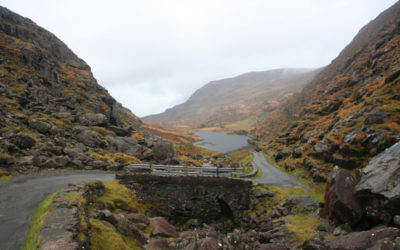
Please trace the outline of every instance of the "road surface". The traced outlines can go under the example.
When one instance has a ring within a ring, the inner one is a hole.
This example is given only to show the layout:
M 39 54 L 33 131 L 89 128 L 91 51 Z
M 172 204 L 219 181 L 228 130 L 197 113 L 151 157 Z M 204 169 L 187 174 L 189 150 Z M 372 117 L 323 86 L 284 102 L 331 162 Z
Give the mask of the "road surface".
M 48 172 L 35 176 L 20 176 L 13 179 L 6 183 L 0 184 L 0 250 L 16 250 L 21 249 L 30 222 L 34 212 L 42 200 L 44 200 L 48 195 L 57 190 L 67 187 L 69 183 L 74 183 L 85 180 L 107 180 L 115 178 L 115 174 L 111 172 L 93 171 L 89 172 Z
M 286 188 L 287 187 L 298 186 L 302 186 L 296 177 L 289 175 L 285 173 L 273 166 L 267 161 L 262 153 L 258 152 L 253 152 L 254 155 L 253 164 L 257 165 L 262 172 L 262 176 L 256 179 L 252 179 L 254 183 L 261 184 L 273 185 Z

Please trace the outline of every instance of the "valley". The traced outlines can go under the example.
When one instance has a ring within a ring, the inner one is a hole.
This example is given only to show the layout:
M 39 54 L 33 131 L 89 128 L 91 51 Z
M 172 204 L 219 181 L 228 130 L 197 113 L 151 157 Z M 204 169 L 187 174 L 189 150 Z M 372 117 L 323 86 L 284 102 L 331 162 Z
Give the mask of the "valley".
M 4 7 L 0 7 L 0 247 L 6 249 L 216 249 L 400 249 L 400 3 L 399 1 L 362 28 L 354 38 L 330 64 L 321 68 L 285 68 L 245 73 L 234 77 L 209 82 L 194 92 L 187 101 L 162 113 L 139 118 L 115 99 L 97 82 L 89 66 L 52 33 Z M 154 173 L 156 166 L 183 166 L 186 173 L 196 173 L 213 167 L 218 171 L 244 171 L 244 178 L 197 176 Z M 130 164 L 143 164 L 141 168 L 130 168 Z

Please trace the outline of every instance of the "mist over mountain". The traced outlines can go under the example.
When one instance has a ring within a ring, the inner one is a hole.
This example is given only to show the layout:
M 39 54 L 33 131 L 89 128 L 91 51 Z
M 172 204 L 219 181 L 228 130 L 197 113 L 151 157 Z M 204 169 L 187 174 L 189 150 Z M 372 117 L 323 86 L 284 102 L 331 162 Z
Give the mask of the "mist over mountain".
M 143 121 L 156 123 L 170 127 L 189 127 L 193 128 L 206 127 L 216 127 L 227 126 L 235 122 L 246 120 L 245 122 L 250 126 L 258 120 L 262 120 L 268 113 L 275 109 L 277 105 L 290 95 L 299 90 L 313 79 L 313 78 L 321 69 L 278 69 L 259 72 L 250 72 L 234 77 L 220 80 L 212 81 L 196 91 L 185 103 L 178 105 L 160 114 L 143 117 Z

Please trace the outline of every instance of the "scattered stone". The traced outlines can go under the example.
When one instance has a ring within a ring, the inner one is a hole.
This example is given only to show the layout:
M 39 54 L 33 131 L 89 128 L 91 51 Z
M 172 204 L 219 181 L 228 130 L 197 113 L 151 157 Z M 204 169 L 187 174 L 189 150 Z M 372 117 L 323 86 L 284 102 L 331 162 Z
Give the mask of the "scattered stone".
M 118 199 L 113 200 L 113 202 L 116 208 L 126 211 L 132 211 L 132 208 L 123 200 L 118 198 Z
M 34 160 L 34 156 L 26 156 L 22 157 L 19 157 L 17 160 L 17 164 L 20 165 L 33 165 Z
M 95 160 L 93 161 L 89 161 L 87 164 L 95 169 L 104 169 L 109 166 L 109 163 L 105 161 L 99 160 Z
M 154 229 L 152 234 L 156 236 L 171 237 L 176 237 L 179 235 L 178 234 L 175 227 L 168 223 L 164 218 L 160 217 L 155 217 L 150 219 L 150 222 Z
M 106 124 L 108 121 L 108 119 L 106 115 L 100 113 L 94 114 L 96 113 L 86 113 L 88 114 L 84 114 L 81 118 L 80 116 L 80 123 L 85 126 L 101 126 L 106 125 Z
M 11 142 L 16 145 L 21 149 L 25 149 L 32 148 L 34 145 L 35 147 L 36 142 L 33 138 L 27 135 L 23 134 L 17 134 L 11 138 Z
M 220 246 L 215 238 L 209 237 L 207 237 L 193 242 L 184 249 L 193 250 L 216 250 L 220 249 Z
M 368 114 L 364 121 L 364 122 L 366 125 L 375 124 L 380 124 L 384 123 L 387 118 L 388 120 L 388 114 L 384 111 L 380 110 L 376 108 L 375 108 Z
M 126 219 L 131 222 L 134 223 L 143 223 L 147 225 L 151 222 L 150 221 L 145 215 L 141 214 L 133 213 L 129 213 L 131 214 L 126 215 Z
M 135 241 L 141 245 L 143 245 L 147 244 L 148 240 L 148 239 L 144 233 L 136 226 L 125 219 L 120 219 L 118 222 L 117 227 L 118 231 L 125 235 L 129 236 L 135 239 Z
M 305 250 L 328 250 L 332 249 L 327 245 L 327 243 L 321 240 L 316 238 L 312 238 L 312 239 L 307 240 L 301 245 L 300 249 Z
M 44 134 L 46 133 L 50 130 L 52 126 L 49 124 L 45 122 L 36 120 L 30 120 L 29 123 L 29 128 L 30 126 L 33 130 L 34 129 L 40 133 Z
M 117 217 L 112 213 L 109 210 L 105 209 L 105 210 L 100 211 L 99 217 L 103 220 L 110 222 L 113 226 L 117 225 L 118 221 Z
M 117 151 L 121 152 L 138 157 L 140 156 L 140 150 L 142 147 L 142 146 L 138 144 L 137 140 L 135 138 L 127 137 L 116 137 L 114 138 L 113 139 L 112 144 L 116 149 Z
M 87 146 L 92 147 L 104 147 L 104 143 L 99 137 L 86 127 L 78 126 L 73 129 L 73 133 L 72 136 L 73 138 Z
M 347 234 L 347 235 L 339 237 L 326 240 L 329 247 L 335 250 L 347 250 L 362 249 L 366 249 L 375 246 L 378 242 L 378 241 L 386 238 L 387 241 L 393 241 L 400 236 L 400 231 L 398 228 L 388 227 L 380 227 L 367 231 L 355 232 Z
M 284 159 L 290 155 L 290 154 L 291 153 L 287 152 L 281 150 L 277 150 L 277 151 L 274 157 L 275 161 L 278 161 Z
M 301 213 L 305 212 L 314 211 L 319 207 L 318 203 L 313 197 L 306 195 L 298 195 L 296 196 L 292 196 L 286 199 L 284 204 L 283 205 L 284 207 L 288 207 L 292 213 Z
M 118 136 L 127 137 L 131 136 L 133 131 L 132 127 L 130 126 L 123 128 L 115 126 L 108 126 L 107 128 L 112 131 Z
M 256 189 L 253 191 L 253 195 L 257 198 L 269 197 L 273 197 L 276 195 L 272 192 L 270 192 L 264 189 Z
M 176 155 L 175 150 L 172 143 L 164 141 L 159 141 L 161 142 L 154 142 L 152 150 L 154 155 L 154 159 L 160 161 L 162 161 L 166 159 L 171 159 Z
M 83 147 L 65 147 L 63 150 L 64 154 L 65 154 L 72 158 L 73 159 L 84 159 L 88 157 L 85 155 Z
M 395 225 L 400 226 L 400 215 L 396 215 L 393 217 L 393 221 Z
M 295 158 L 300 158 L 302 155 L 302 153 L 299 149 L 295 148 L 292 152 L 292 157 Z

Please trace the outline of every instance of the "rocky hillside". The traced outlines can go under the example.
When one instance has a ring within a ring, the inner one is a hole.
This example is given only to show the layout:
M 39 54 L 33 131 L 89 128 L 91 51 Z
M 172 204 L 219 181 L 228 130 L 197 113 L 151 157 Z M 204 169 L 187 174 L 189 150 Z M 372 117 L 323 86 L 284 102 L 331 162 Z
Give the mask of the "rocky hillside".
M 130 162 L 149 161 L 173 161 L 175 153 L 171 144 L 160 140 L 140 129 L 141 121 L 109 95 L 107 91 L 97 83 L 86 63 L 75 55 L 66 45 L 51 33 L 40 27 L 30 20 L 22 17 L 0 6 L 0 170 L 11 172 L 15 171 L 22 172 L 34 169 L 69 167 L 91 169 L 102 169 L 117 168 Z
M 257 130 L 258 135 L 262 135 L 267 146 L 270 150 L 275 151 L 275 160 L 280 161 L 284 160 L 283 164 L 288 170 L 305 169 L 310 170 L 315 181 L 325 181 L 328 173 L 334 164 L 342 168 L 353 169 L 365 166 L 372 157 L 400 140 L 400 23 L 400 3 L 398 2 L 364 27 L 359 32 L 353 40 L 332 63 L 319 73 L 300 93 L 295 95 L 271 114 Z
M 299 90 L 312 80 L 312 78 L 321 70 L 299 69 L 279 69 L 260 72 L 254 72 L 248 73 L 235 77 L 211 82 L 199 89 L 184 103 L 167 110 L 163 113 L 142 118 L 146 122 L 151 122 L 160 124 L 164 126 L 173 127 L 185 126 L 194 128 L 205 127 L 220 127 L 233 122 L 247 120 L 255 120 L 256 117 L 264 117 L 276 107 L 281 101 L 294 92 Z

